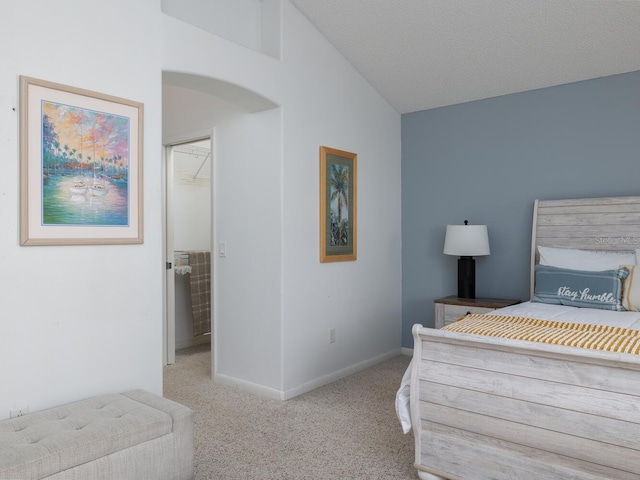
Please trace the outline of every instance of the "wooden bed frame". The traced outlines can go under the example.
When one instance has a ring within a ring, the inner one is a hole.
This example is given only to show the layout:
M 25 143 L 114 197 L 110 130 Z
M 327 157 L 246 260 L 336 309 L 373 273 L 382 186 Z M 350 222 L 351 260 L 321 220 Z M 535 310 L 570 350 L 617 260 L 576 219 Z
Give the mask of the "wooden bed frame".
M 449 332 L 414 325 L 414 350 L 411 377 L 411 413 L 415 442 L 415 466 L 421 479 L 510 479 L 638 480 L 640 476 L 640 356 Z M 532 238 L 532 292 L 533 288 L 533 267 L 537 262 L 537 245 L 599 250 L 632 251 L 640 247 L 640 197 L 610 197 L 605 198 L 535 202 Z

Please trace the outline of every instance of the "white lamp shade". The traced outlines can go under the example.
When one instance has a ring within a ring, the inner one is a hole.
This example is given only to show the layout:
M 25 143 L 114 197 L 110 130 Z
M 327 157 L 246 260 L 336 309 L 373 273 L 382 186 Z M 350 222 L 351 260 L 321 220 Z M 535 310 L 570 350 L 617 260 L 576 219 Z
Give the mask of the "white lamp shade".
M 487 227 L 486 225 L 447 225 L 444 249 L 444 254 L 460 256 L 476 256 L 489 255 L 490 251 Z

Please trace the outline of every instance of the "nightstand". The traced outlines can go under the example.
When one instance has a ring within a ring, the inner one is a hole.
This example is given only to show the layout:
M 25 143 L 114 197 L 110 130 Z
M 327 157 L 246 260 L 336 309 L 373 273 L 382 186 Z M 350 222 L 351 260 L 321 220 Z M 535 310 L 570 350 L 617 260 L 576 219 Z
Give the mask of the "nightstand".
M 487 313 L 495 309 L 509 306 L 521 303 L 521 300 L 509 299 L 475 298 L 476 299 L 460 298 L 456 296 L 450 296 L 441 298 L 434 299 L 435 309 L 435 328 L 441 328 L 451 323 L 468 314 L 480 314 Z

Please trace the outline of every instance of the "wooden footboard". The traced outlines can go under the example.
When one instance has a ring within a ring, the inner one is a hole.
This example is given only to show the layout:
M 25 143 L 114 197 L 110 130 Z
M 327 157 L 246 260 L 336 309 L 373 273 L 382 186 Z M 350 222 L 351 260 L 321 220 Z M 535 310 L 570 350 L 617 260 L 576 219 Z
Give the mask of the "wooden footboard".
M 638 480 L 640 476 L 640 356 L 478 336 L 432 329 L 414 325 L 414 355 L 411 388 L 412 427 L 415 435 L 415 466 L 419 471 L 450 479 L 523 479 Z

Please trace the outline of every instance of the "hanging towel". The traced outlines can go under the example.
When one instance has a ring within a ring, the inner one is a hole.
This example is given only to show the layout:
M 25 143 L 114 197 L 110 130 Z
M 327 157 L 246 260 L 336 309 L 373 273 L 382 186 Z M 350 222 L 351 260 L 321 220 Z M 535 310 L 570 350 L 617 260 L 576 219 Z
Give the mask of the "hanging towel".
M 189 259 L 189 264 L 192 269 L 190 276 L 190 281 L 192 312 L 194 337 L 211 332 L 211 272 L 210 251 L 188 251 Z

